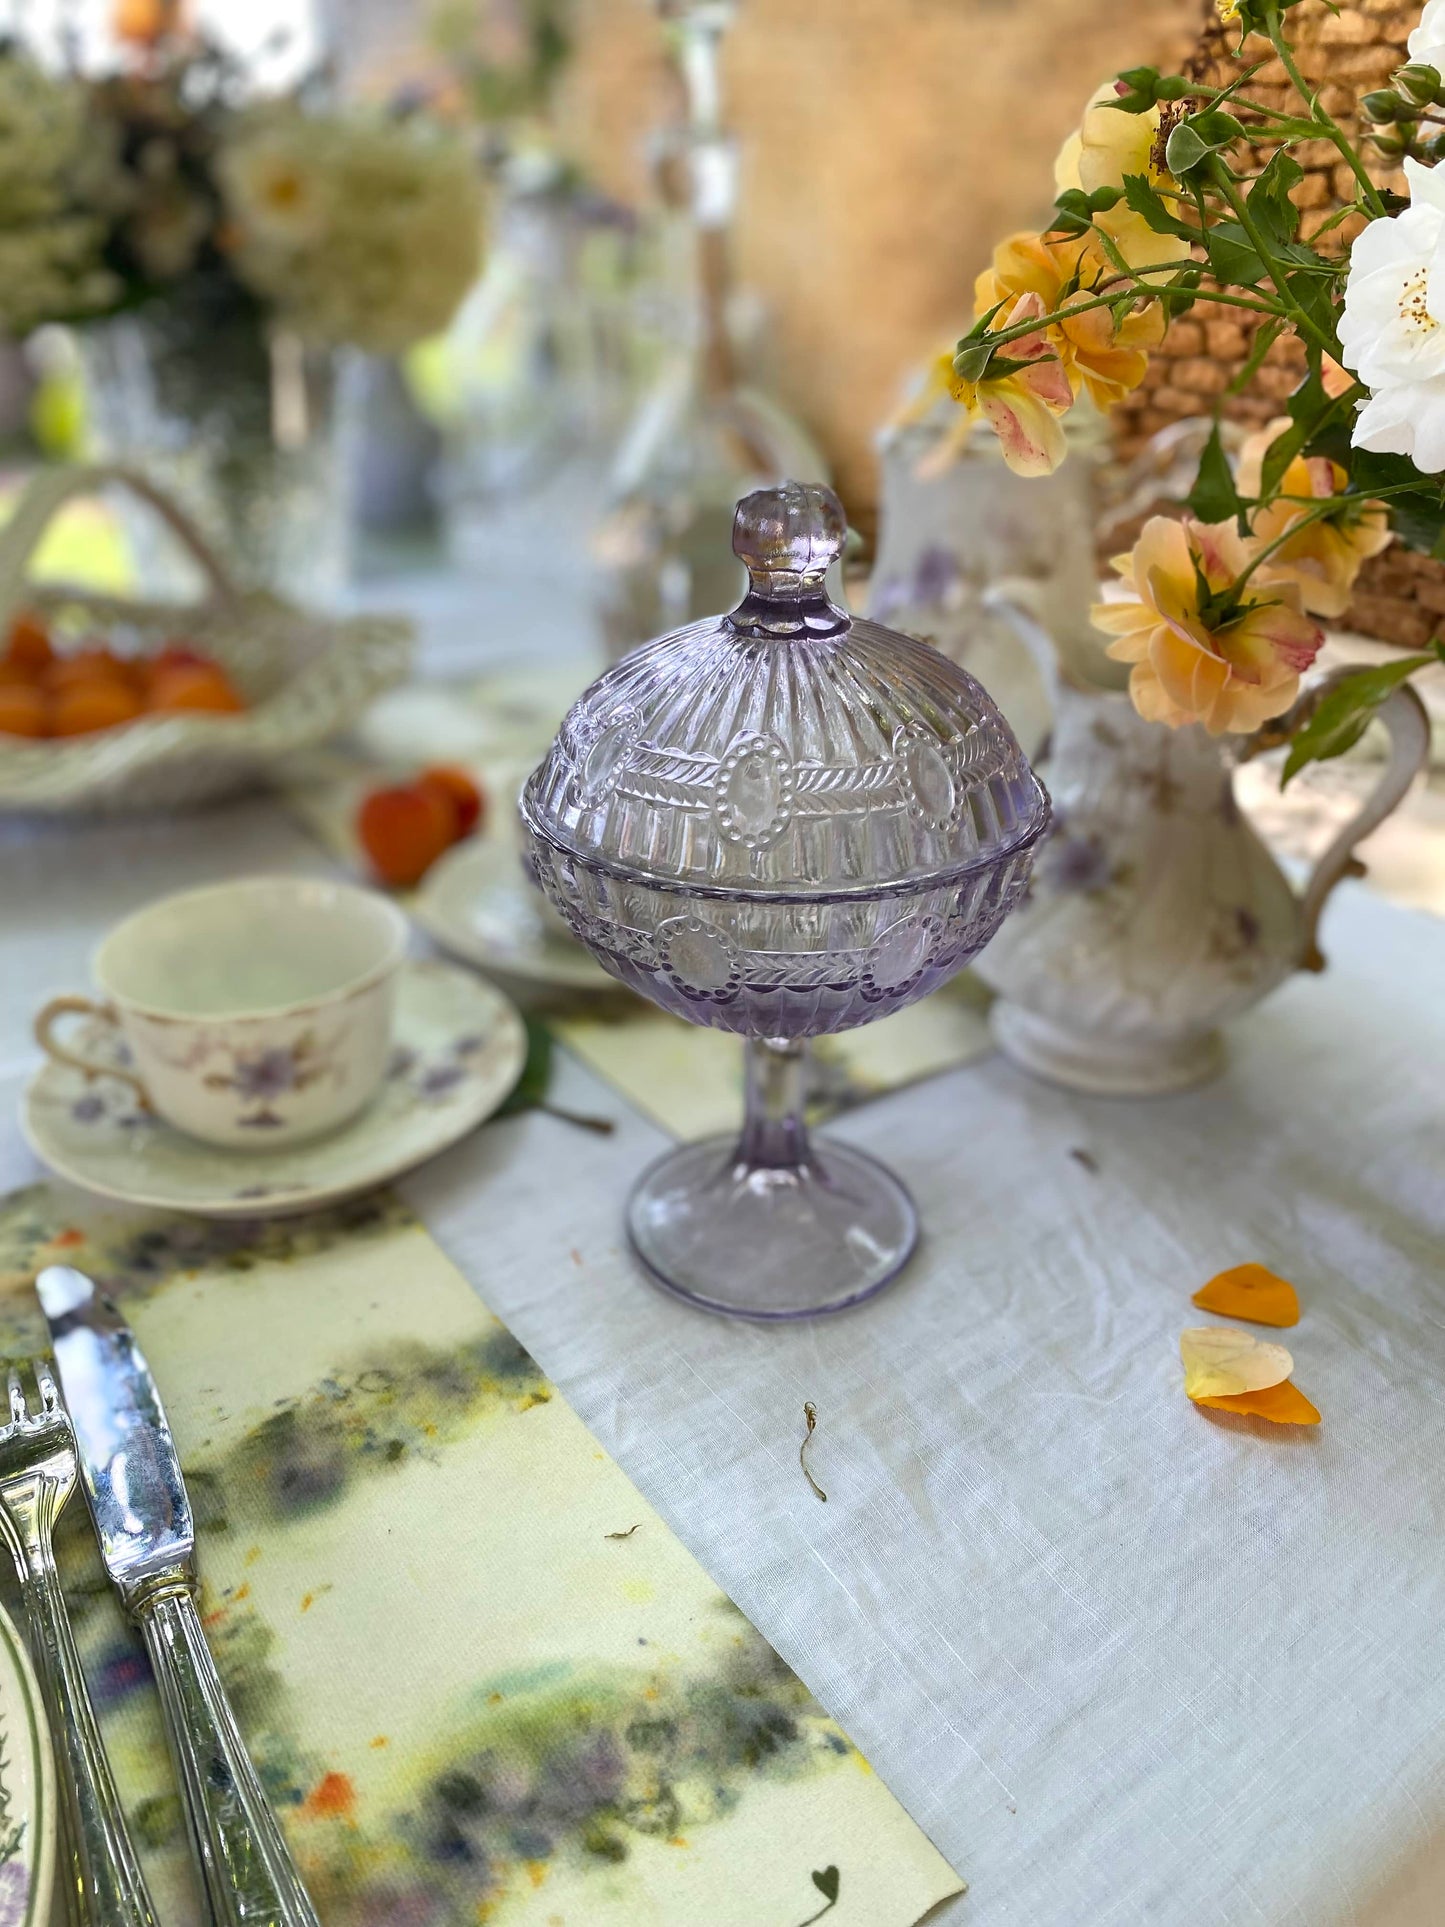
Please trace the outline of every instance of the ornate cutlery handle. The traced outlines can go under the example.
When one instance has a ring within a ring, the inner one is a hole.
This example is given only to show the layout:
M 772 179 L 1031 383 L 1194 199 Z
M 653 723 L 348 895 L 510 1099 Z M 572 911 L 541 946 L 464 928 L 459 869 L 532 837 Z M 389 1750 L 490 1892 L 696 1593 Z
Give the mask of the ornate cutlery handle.
M 133 1848 L 98 1727 L 57 1575 L 38 1561 L 28 1561 L 22 1592 L 31 1646 L 51 1720 L 65 1822 L 61 1872 L 69 1918 L 83 1927 L 157 1927 L 157 1918 Z
M 170 1576 L 133 1596 L 127 1602 L 142 1631 L 158 1686 L 176 1778 L 182 1789 L 194 1856 L 202 1877 L 211 1927 L 321 1927 L 241 1737 L 208 1647 L 186 1576 Z

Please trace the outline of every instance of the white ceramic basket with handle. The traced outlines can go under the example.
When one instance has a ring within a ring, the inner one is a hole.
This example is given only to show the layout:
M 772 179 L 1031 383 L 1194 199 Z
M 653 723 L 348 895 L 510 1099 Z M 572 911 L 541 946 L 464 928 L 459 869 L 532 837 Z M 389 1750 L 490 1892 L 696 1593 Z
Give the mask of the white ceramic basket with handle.
M 127 653 L 147 654 L 180 640 L 222 663 L 249 706 L 242 714 L 157 714 L 90 735 L 38 740 L 0 734 L 0 812 L 113 812 L 194 805 L 259 784 L 280 758 L 347 730 L 377 694 L 403 679 L 410 663 L 412 631 L 404 620 L 371 616 L 340 618 L 301 609 L 265 592 L 237 589 L 216 553 L 181 509 L 145 479 L 120 467 L 96 466 L 47 470 L 32 481 L 0 535 L 0 640 L 20 608 L 34 609 L 78 647 L 89 637 L 119 643 Z M 204 599 L 191 604 L 155 603 L 31 580 L 30 562 L 50 521 L 67 502 L 113 484 L 139 495 L 163 518 L 198 563 L 207 583 Z

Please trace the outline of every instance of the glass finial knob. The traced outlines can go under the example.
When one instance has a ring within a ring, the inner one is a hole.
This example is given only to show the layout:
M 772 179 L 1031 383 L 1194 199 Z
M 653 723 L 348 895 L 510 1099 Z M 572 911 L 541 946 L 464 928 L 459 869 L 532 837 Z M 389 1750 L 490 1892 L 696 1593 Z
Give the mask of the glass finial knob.
M 773 595 L 820 590 L 827 570 L 843 551 L 847 534 L 846 515 L 837 495 L 828 487 L 790 482 L 751 493 L 738 503 L 733 528 L 732 549 L 748 569 L 754 593 Z

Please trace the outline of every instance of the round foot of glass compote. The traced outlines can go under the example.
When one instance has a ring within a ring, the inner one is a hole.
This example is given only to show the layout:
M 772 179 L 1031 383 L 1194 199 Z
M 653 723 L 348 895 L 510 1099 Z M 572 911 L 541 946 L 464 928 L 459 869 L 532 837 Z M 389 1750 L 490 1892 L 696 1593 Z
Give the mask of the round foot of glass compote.
M 802 1111 L 806 1093 L 806 1051 L 802 1040 L 749 1039 L 747 1047 L 747 1114 L 740 1137 L 715 1137 L 672 1150 L 645 1171 L 628 1201 L 628 1227 L 633 1247 L 658 1283 L 695 1306 L 732 1316 L 764 1321 L 806 1318 L 847 1309 L 875 1295 L 898 1274 L 917 1246 L 919 1219 L 904 1185 L 873 1157 L 831 1139 L 810 1139 Z

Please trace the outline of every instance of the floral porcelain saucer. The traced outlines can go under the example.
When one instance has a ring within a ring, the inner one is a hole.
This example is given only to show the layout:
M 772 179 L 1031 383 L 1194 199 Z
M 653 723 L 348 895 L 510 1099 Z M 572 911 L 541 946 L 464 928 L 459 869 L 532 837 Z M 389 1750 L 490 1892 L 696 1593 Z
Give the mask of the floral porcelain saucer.
M 619 986 L 549 913 L 545 901 L 523 874 L 517 849 L 508 836 L 496 835 L 463 842 L 432 868 L 410 908 L 416 921 L 446 950 L 490 971 L 558 990 L 617 992 Z
M 95 1193 L 129 1202 L 222 1218 L 275 1217 L 299 1213 L 390 1180 L 447 1148 L 495 1111 L 515 1085 L 526 1059 L 526 1032 L 516 1009 L 498 990 L 466 971 L 441 962 L 412 962 L 400 974 L 391 1058 L 379 1093 L 359 1116 L 326 1136 L 274 1149 L 228 1151 L 186 1136 L 140 1108 L 127 1085 L 48 1062 L 31 1082 L 22 1105 L 21 1126 L 33 1152 L 56 1173 Z M 87 1055 L 123 1062 L 124 1047 L 111 1027 L 98 1023 L 77 1033 Z
M 58 1820 L 50 1741 L 36 1678 L 20 1637 L 9 1616 L 0 1609 L 0 1922 L 6 1927 L 46 1927 L 49 1916 Z

